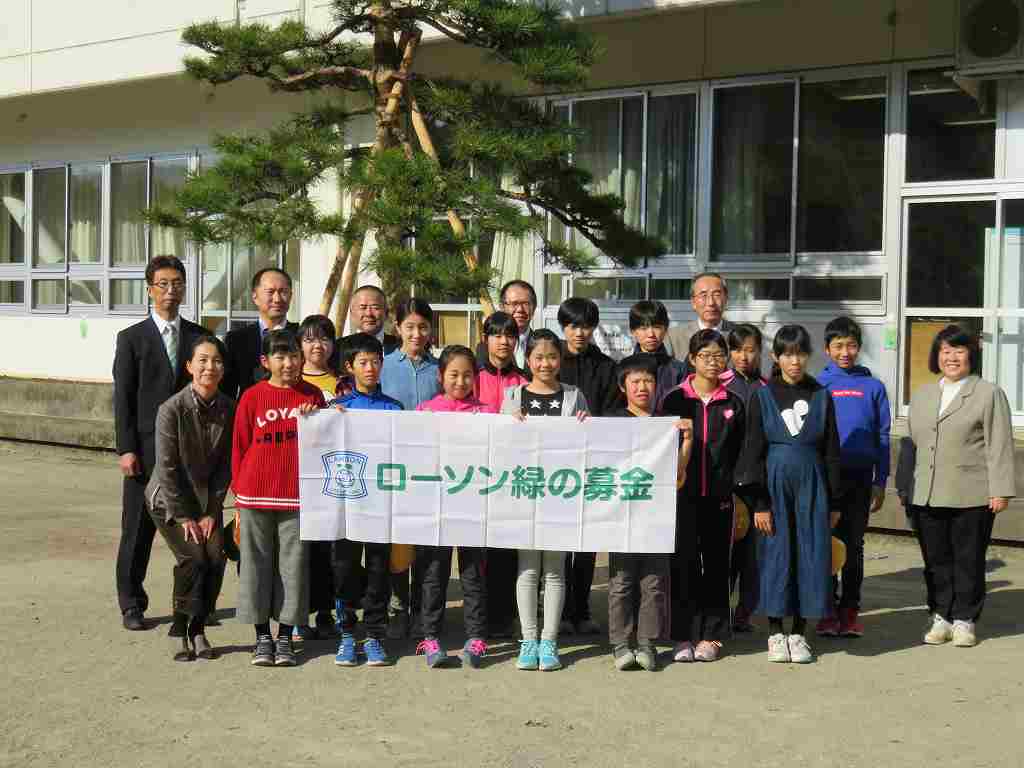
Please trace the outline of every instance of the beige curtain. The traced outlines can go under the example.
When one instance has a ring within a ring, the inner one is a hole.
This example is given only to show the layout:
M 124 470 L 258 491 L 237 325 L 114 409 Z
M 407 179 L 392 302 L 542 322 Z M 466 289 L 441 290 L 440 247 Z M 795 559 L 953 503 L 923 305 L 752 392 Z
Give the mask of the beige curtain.
M 80 264 L 99 264 L 101 259 L 101 247 L 100 238 L 102 167 L 91 166 L 72 166 L 70 177 L 70 262 Z

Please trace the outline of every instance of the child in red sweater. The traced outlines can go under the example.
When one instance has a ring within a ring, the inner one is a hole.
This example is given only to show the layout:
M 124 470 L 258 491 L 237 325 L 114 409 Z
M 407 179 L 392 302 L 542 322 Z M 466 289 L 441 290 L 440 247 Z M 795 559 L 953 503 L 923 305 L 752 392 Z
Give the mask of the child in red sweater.
M 257 641 L 251 663 L 257 666 L 295 666 L 292 638 L 293 626 L 307 621 L 309 596 L 307 549 L 299 537 L 299 511 L 297 418 L 326 405 L 320 389 L 302 380 L 303 355 L 297 338 L 288 330 L 269 331 L 263 339 L 261 363 L 270 373 L 270 378 L 247 389 L 238 404 L 234 426 L 232 462 L 232 487 L 240 513 L 240 543 L 241 561 L 237 619 L 255 626 Z M 270 629 L 271 617 L 280 623 L 276 645 Z
M 416 650 L 425 654 L 428 667 L 433 668 L 445 665 L 449 658 L 440 640 L 453 552 L 452 546 L 418 546 L 417 551 L 423 574 L 422 585 L 421 620 L 424 638 Z M 485 640 L 487 628 L 486 586 L 484 582 L 484 548 L 459 546 L 458 553 L 459 570 L 464 602 L 464 620 L 467 640 L 460 654 L 463 665 L 477 669 L 487 649 Z M 439 379 L 443 392 L 417 406 L 416 411 L 468 413 L 488 412 L 489 408 L 474 396 L 475 359 L 471 350 L 465 346 L 451 345 L 444 350 L 439 360 Z

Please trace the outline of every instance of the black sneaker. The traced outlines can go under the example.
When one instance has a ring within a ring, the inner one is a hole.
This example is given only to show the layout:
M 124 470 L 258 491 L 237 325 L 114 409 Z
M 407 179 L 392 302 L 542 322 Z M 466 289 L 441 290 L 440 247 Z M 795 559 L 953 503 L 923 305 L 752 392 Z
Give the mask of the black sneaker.
M 257 666 L 275 666 L 275 650 L 273 638 L 268 635 L 261 635 L 258 638 L 251 660 L 251 664 Z
M 144 615 L 142 610 L 137 608 L 130 608 L 124 612 L 122 619 L 124 628 L 131 631 L 141 631 L 147 629 L 144 620 Z
M 275 649 L 275 666 L 296 666 L 296 656 L 293 648 L 292 639 L 289 637 L 278 637 Z

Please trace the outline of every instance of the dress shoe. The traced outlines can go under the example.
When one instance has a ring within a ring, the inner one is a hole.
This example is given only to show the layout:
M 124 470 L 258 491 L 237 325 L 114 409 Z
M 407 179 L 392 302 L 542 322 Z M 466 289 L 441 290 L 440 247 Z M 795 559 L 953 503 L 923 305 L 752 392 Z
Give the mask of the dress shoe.
M 192 645 L 194 652 L 196 658 L 204 660 L 211 660 L 216 657 L 216 653 L 204 634 L 197 634 L 192 639 Z
M 123 613 L 122 619 L 124 628 L 128 630 L 135 631 L 145 630 L 146 628 L 142 611 L 136 608 L 131 608 Z

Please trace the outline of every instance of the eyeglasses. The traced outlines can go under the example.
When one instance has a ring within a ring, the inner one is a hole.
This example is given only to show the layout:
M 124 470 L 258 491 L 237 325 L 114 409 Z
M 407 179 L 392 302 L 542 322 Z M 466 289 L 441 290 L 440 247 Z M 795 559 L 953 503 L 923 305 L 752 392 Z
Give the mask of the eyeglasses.
M 713 291 L 704 291 L 693 294 L 693 298 L 697 300 L 700 303 L 706 303 L 713 298 L 717 302 L 721 302 L 725 297 L 724 291 L 718 290 Z
M 520 309 L 532 310 L 532 302 L 528 301 L 519 301 L 515 302 L 505 302 L 503 306 L 511 310 Z
M 176 292 L 182 292 L 185 288 L 185 282 L 181 280 L 168 281 L 166 280 L 162 280 L 149 285 L 156 288 L 161 292 L 166 293 L 172 290 Z
M 724 364 L 726 357 L 724 354 L 718 353 L 707 353 L 701 352 L 695 356 L 705 364 L 711 364 L 715 363 L 720 364 Z

